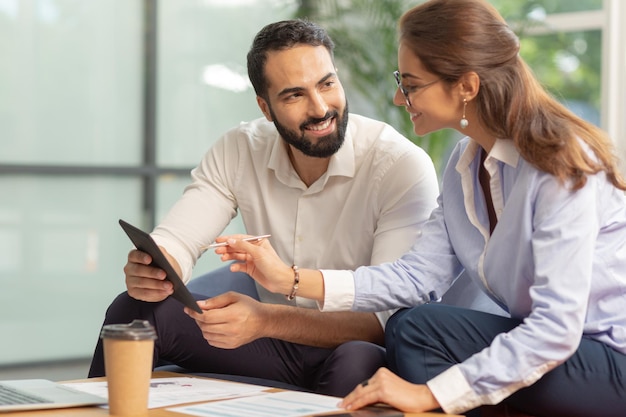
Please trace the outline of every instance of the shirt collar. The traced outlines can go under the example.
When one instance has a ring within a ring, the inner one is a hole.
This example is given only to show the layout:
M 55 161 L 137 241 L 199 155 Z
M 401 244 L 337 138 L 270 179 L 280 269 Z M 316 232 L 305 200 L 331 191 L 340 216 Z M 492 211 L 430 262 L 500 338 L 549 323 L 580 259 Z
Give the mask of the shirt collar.
M 494 158 L 514 168 L 517 167 L 519 160 L 520 156 L 519 152 L 515 146 L 513 140 L 507 139 L 497 139 L 494 144 L 488 156 L 490 158 Z
M 318 181 L 323 180 L 324 185 L 330 176 L 343 176 L 351 178 L 354 177 L 356 168 L 354 141 L 353 137 L 356 126 L 349 120 L 343 144 L 337 152 L 331 157 L 327 171 Z M 292 186 L 299 186 L 303 184 L 292 165 L 288 154 L 287 145 L 276 131 L 273 145 L 268 163 L 268 168 L 274 170 L 276 177 L 285 184 Z
M 343 176 L 351 178 L 354 177 L 356 168 L 354 138 L 353 138 L 356 127 L 354 124 L 349 121 L 348 124 L 345 135 L 344 142 L 341 147 L 331 158 L 327 172 L 328 176 Z
M 519 161 L 520 155 L 512 140 L 508 139 L 496 139 L 492 148 L 487 157 L 489 159 L 495 159 L 515 168 Z M 463 152 L 456 166 L 457 171 L 461 171 L 464 168 L 469 166 L 476 157 L 480 149 L 480 145 L 477 142 L 470 138 L 467 146 Z

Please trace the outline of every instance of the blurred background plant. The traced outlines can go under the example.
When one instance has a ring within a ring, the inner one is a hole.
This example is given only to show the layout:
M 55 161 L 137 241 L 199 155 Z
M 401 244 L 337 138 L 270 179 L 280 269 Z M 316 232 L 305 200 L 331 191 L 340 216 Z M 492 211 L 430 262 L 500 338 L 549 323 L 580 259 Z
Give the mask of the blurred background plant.
M 441 174 L 452 147 L 461 136 L 457 131 L 443 130 L 421 137 L 417 137 L 404 107 L 395 106 L 392 101 L 396 86 L 391 73 L 397 68 L 397 21 L 404 11 L 424 1 L 390 0 L 301 0 L 295 16 L 308 18 L 321 24 L 328 30 L 336 45 L 335 57 L 350 103 L 351 111 L 386 121 L 428 152 Z M 552 93 L 580 115 L 595 124 L 599 124 L 601 59 L 601 34 L 599 30 L 552 33 L 545 17 L 549 14 L 602 8 L 602 0 L 580 0 L 576 2 L 557 0 L 490 0 L 522 39 L 520 53 L 533 69 L 539 79 Z

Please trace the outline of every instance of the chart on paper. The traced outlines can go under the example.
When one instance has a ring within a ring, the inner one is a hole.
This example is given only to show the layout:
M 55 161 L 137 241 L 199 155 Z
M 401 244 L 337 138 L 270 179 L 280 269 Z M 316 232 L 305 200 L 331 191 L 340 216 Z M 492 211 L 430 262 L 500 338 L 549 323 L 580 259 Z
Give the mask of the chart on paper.
M 152 378 L 150 386 L 148 408 L 155 408 L 187 403 L 239 397 L 259 394 L 268 388 L 261 386 L 217 380 L 186 377 L 176 377 L 172 378 Z M 106 382 L 85 382 L 83 383 L 68 383 L 64 385 L 86 392 L 108 398 Z
M 308 393 L 288 391 L 273 393 L 267 393 L 251 397 L 234 399 L 173 408 L 167 410 L 202 417 L 274 417 L 278 416 L 287 417 L 309 416 L 315 414 L 342 410 L 337 407 L 340 398 Z

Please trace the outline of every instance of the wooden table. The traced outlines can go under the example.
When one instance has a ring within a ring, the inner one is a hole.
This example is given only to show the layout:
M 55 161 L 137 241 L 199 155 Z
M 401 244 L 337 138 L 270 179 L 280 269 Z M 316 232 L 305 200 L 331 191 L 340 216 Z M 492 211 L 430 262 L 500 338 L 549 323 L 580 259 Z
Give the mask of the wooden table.
M 97 407 L 80 407 L 76 408 L 69 408 L 49 410 L 29 411 L 24 411 L 9 413 L 1 413 L 0 417 L 79 417 L 108 416 L 108 409 Z M 178 404 L 160 408 L 149 409 L 146 417 L 182 417 L 186 415 L 184 414 L 169 411 L 166 409 L 184 405 Z M 178 377 L 184 376 L 187 377 L 195 377 L 192 375 L 158 371 L 153 373 L 153 378 Z M 445 414 L 435 413 L 405 413 L 405 417 L 441 417 Z M 102 381 L 106 378 L 92 378 L 94 379 L 71 381 L 66 382 L 75 382 Z M 268 392 L 281 391 L 268 387 Z M 456 415 L 447 415 L 450 416 L 463 417 Z

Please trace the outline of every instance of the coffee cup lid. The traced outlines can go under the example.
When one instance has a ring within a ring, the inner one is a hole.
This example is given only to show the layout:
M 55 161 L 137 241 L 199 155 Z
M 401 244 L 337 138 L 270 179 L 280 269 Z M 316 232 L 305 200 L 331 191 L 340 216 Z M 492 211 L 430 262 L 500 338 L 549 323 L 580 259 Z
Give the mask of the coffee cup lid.
M 130 323 L 126 324 L 111 324 L 103 326 L 100 335 L 101 338 L 108 338 L 126 340 L 144 340 L 151 339 L 153 340 L 157 338 L 155 328 L 146 320 L 134 320 Z

